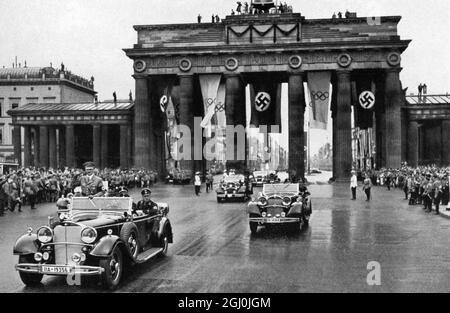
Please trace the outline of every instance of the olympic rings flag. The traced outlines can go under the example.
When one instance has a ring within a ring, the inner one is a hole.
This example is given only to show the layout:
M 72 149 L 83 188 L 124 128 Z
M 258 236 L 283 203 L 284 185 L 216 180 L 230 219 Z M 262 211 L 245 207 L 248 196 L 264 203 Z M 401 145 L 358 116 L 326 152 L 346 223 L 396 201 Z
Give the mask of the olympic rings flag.
M 310 120 L 310 124 L 311 128 L 322 129 L 327 129 L 328 117 L 328 111 L 329 105 L 331 98 L 330 86 L 331 74 L 329 71 L 321 71 L 319 72 L 308 72 L 307 77 L 309 94 L 311 102 Z
M 211 135 L 211 120 L 216 113 L 217 97 L 221 76 L 220 74 L 208 74 L 204 75 L 199 75 L 199 79 L 204 105 L 204 117 L 200 124 L 201 128 L 207 128 L 207 134 L 209 138 Z

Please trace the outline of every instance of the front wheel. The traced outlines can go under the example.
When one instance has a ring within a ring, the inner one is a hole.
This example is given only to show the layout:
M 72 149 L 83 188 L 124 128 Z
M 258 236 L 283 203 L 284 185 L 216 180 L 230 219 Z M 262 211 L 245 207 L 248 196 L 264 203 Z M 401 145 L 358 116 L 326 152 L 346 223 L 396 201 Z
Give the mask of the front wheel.
M 23 283 L 27 286 L 34 286 L 39 285 L 43 277 L 43 274 L 27 273 L 22 271 L 18 273 Z M 19 256 L 19 264 L 28 263 L 36 263 L 34 259 L 33 255 L 21 255 L 23 256 Z
M 119 284 L 120 280 L 122 276 L 123 258 L 122 252 L 117 244 L 113 250 L 113 251 L 109 257 L 104 259 L 100 260 L 100 267 L 102 267 L 104 271 L 102 275 L 102 283 L 105 289 L 113 290 L 117 288 Z

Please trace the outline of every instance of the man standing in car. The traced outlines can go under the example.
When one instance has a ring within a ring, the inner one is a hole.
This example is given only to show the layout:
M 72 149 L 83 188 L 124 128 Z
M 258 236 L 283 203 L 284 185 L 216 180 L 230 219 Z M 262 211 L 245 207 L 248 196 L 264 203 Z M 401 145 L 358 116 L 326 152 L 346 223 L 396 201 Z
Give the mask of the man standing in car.
M 87 162 L 84 164 L 85 170 L 85 174 L 81 179 L 80 181 L 82 190 L 82 195 L 85 196 L 92 196 L 96 197 L 104 195 L 103 194 L 103 183 L 102 179 L 94 174 L 94 169 L 95 167 L 93 162 Z

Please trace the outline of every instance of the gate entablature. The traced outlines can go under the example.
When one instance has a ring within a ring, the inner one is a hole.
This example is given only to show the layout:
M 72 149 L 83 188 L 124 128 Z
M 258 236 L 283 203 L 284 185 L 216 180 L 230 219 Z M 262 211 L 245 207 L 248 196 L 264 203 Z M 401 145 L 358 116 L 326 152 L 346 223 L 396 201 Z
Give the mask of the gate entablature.
M 138 41 L 134 48 L 124 50 L 129 57 L 134 60 L 135 75 L 155 75 L 209 73 L 235 73 L 269 71 L 289 71 L 338 70 L 342 68 L 355 69 L 382 69 L 400 66 L 400 55 L 408 46 L 410 40 L 401 40 L 397 33 L 397 27 L 400 17 L 384 17 L 374 20 L 370 18 L 324 19 L 308 20 L 296 12 L 291 14 L 271 14 L 228 16 L 220 23 L 157 25 L 134 26 L 138 33 Z

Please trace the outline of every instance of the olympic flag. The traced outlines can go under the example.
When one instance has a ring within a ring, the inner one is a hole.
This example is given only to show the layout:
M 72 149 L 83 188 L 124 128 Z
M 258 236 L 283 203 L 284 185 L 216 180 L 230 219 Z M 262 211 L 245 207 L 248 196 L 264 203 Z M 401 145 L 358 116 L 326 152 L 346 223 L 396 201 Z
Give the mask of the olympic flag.
M 328 71 L 321 71 L 319 72 L 308 72 L 307 77 L 311 108 L 310 111 L 310 127 L 313 128 L 323 129 L 327 129 L 328 117 L 328 110 L 331 97 L 330 85 L 331 73 Z

